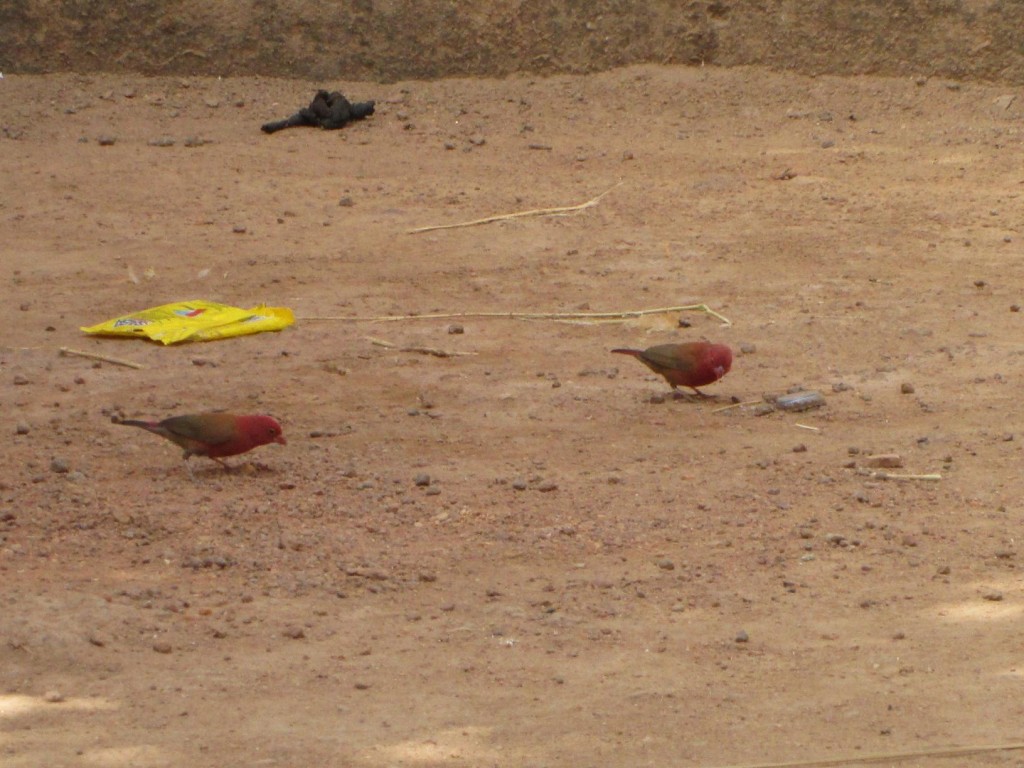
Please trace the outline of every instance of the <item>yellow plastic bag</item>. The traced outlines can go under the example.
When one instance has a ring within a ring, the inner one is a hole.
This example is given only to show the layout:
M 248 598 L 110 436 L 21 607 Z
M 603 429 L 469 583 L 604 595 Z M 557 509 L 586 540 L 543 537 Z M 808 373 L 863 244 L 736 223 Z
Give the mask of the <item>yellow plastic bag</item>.
M 87 334 L 113 336 L 144 337 L 167 345 L 187 341 L 207 341 L 282 329 L 294 323 L 294 314 L 288 307 L 259 307 L 244 309 L 201 300 L 195 300 L 164 305 L 123 316 L 93 326 L 80 328 Z

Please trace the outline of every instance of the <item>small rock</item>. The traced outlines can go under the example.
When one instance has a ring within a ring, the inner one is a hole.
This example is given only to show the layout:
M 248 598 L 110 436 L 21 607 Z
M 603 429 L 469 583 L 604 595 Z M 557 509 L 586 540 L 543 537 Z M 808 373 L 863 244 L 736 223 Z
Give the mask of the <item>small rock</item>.
M 29 434 L 30 428 L 28 424 L 23 422 L 19 422 L 16 426 L 15 431 L 17 435 L 25 435 Z
M 23 386 L 29 384 L 29 379 L 23 375 L 17 373 L 13 378 L 13 384 L 17 386 Z
M 675 569 L 675 565 L 673 561 L 667 558 L 662 558 L 657 561 L 657 567 L 663 570 L 668 570 L 670 571 Z
M 755 344 L 749 343 L 742 343 L 739 348 L 740 353 L 744 355 L 750 355 L 756 353 L 757 348 Z
M 656 393 L 651 395 L 649 399 L 649 403 L 654 404 L 661 404 L 665 402 L 665 396 L 660 393 Z
M 984 600 L 989 601 L 998 602 L 1003 600 L 1004 596 L 1002 592 L 997 590 L 987 590 L 981 595 Z
M 736 643 L 745 643 L 749 642 L 749 637 L 748 633 L 744 630 L 740 630 L 736 635 L 734 639 Z
M 162 654 L 170 654 L 173 649 L 170 643 L 163 641 L 158 641 L 153 644 L 152 649 L 156 652 Z
M 472 145 L 477 146 L 483 146 L 486 142 L 485 137 L 479 134 L 475 134 L 470 136 L 468 140 Z
M 51 690 L 44 693 L 43 699 L 48 703 L 60 703 L 65 701 L 65 696 L 60 692 L 56 690 Z
M 800 443 L 802 444 L 798 444 L 792 448 L 792 452 L 797 453 L 807 452 L 807 445 Z
M 59 474 L 64 474 L 68 473 L 70 468 L 67 460 L 60 457 L 56 457 L 51 460 L 50 469 L 52 471 Z
M 366 690 L 370 688 L 370 684 L 365 682 L 359 681 L 354 684 L 355 689 L 360 690 Z
M 447 333 L 451 335 L 457 335 L 464 334 L 464 327 L 460 324 L 452 324 L 448 326 Z
M 237 225 L 233 227 L 232 232 L 236 234 L 242 234 L 246 233 L 247 229 L 245 226 Z
M 414 484 L 419 487 L 426 487 L 431 485 L 431 479 L 429 474 L 424 473 L 420 473 L 415 476 L 414 480 Z
M 936 573 L 940 575 L 949 575 L 951 572 L 951 567 L 948 565 L 941 565 L 937 568 Z
M 349 196 L 345 196 L 339 199 L 338 204 L 341 207 L 354 207 L 354 200 Z
M 1014 94 L 1006 94 L 998 97 L 993 100 L 993 104 L 996 108 L 1004 111 L 1009 109 L 1016 97 Z
M 815 391 L 802 391 L 797 393 L 788 394 L 778 397 L 775 401 L 775 405 L 782 410 L 792 412 L 799 412 L 820 407 L 825 405 L 825 399 L 821 394 Z
M 528 486 L 527 482 L 521 479 L 517 479 L 512 481 L 511 486 L 514 490 L 521 491 L 526 490 Z
M 908 382 L 903 382 L 900 387 L 901 394 L 912 394 L 916 391 L 914 385 Z
M 443 147 L 446 150 L 454 150 L 458 147 L 455 142 L 449 140 L 444 142 Z
M 537 486 L 537 490 L 543 493 L 551 492 L 557 490 L 558 486 L 555 482 L 551 481 L 544 481 Z
M 203 99 L 206 106 L 212 109 L 218 108 L 220 104 L 220 100 L 210 97 Z
M 305 638 L 305 634 L 303 628 L 298 626 L 290 626 L 283 631 L 283 636 L 290 639 L 301 639 Z
M 898 454 L 878 454 L 865 457 L 864 462 L 865 466 L 876 468 L 902 468 L 904 465 L 904 459 Z
M 98 137 L 97 141 L 100 146 L 110 146 L 115 144 L 116 138 L 112 136 L 107 135 L 103 135 Z
M 148 146 L 159 147 L 170 147 L 175 144 L 175 140 L 170 137 L 159 137 L 146 142 Z

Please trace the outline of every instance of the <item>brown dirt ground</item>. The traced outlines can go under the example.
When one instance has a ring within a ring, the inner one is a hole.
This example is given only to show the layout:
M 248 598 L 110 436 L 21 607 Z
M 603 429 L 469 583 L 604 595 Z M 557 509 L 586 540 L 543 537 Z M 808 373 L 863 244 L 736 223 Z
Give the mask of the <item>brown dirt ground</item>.
M 643 66 L 588 76 L 338 84 L 351 98 L 377 98 L 377 116 L 339 132 L 293 130 L 265 137 L 259 123 L 288 114 L 313 95 L 307 81 L 60 75 L 0 80 L 2 267 L 0 393 L 7 416 L 0 448 L 0 755 L 4 766 L 715 766 L 1023 741 L 1020 445 L 1022 102 L 996 102 L 1006 89 L 906 79 L 801 77 L 758 70 Z M 178 348 L 82 337 L 77 328 L 129 311 L 186 298 L 291 306 L 301 319 L 284 332 Z M 281 419 L 291 443 L 255 451 L 232 473 L 202 461 L 190 483 L 173 445 L 111 424 L 110 413 L 153 418 L 210 408 L 271 412 Z M 746 348 L 709 402 L 666 398 L 662 380 L 609 348 L 702 337 Z M 698 312 L 594 325 L 466 317 L 457 336 L 446 319 L 352 323 L 351 316 L 480 311 L 617 311 L 705 302 L 732 320 L 730 328 Z M 410 235 L 409 228 L 584 201 L 617 184 L 596 206 L 579 213 Z M 800 386 L 822 390 L 828 405 L 802 415 L 716 408 Z M 907 474 L 941 473 L 941 480 L 882 480 L 864 474 L 867 454 L 898 452 Z M 941 765 L 1024 766 L 1019 751 L 944 759 Z M 60 345 L 136 360 L 142 371 L 57 355 Z M 373 345 L 370 337 L 466 354 L 445 359 Z

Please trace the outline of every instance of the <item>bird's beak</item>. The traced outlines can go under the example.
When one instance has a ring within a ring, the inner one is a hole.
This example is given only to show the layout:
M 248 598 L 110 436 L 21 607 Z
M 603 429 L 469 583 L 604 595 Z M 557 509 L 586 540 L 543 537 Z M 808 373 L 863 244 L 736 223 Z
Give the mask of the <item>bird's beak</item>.
M 280 435 L 275 438 L 274 442 L 283 445 L 287 445 L 287 441 L 285 437 L 282 435 Z

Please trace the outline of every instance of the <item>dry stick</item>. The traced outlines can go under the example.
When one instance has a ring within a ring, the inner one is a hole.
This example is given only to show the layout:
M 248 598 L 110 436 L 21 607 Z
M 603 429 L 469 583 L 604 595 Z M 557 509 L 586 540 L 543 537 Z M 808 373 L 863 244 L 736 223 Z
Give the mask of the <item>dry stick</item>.
M 893 480 L 911 480 L 938 481 L 942 479 L 942 475 L 938 473 L 924 474 L 896 474 L 884 472 L 868 471 L 858 471 L 857 474 L 869 477 L 874 479 Z
M 435 225 L 416 228 L 407 231 L 408 235 L 431 231 L 467 227 L 499 221 L 532 216 L 555 215 L 579 211 L 596 205 L 600 199 L 623 182 L 619 182 L 592 199 L 580 205 L 529 210 L 507 214 L 496 215 L 470 221 L 444 225 Z
M 717 408 L 713 409 L 710 413 L 716 413 L 749 405 L 753 405 L 763 403 L 763 400 L 755 400 L 753 401 L 748 401 L 735 403 Z
M 136 369 L 145 369 L 144 365 L 130 361 L 89 352 L 71 349 L 66 347 L 60 347 L 60 352 L 62 356 L 74 356 L 101 361 Z
M 599 313 L 534 313 L 512 312 L 471 312 L 381 316 L 311 316 L 297 318 L 304 321 L 324 320 L 354 322 L 393 322 L 410 320 L 441 319 L 490 318 L 499 319 L 550 320 L 593 319 L 604 320 L 614 319 L 622 320 L 650 315 L 684 311 L 701 311 L 718 319 L 726 326 L 733 325 L 729 319 L 704 304 L 689 305 L 630 311 Z
M 911 760 L 926 757 L 950 757 L 1004 751 L 1024 750 L 1024 743 L 1007 743 L 1009 744 L 917 750 L 901 752 L 877 753 L 853 757 L 767 763 L 721 766 L 721 768 L 827 768 L 831 766 L 866 764 L 897 760 Z
M 471 356 L 477 354 L 474 352 L 465 352 L 449 351 L 430 347 L 408 346 L 398 348 L 401 352 L 412 352 L 431 355 L 444 358 L 462 356 Z M 368 341 L 375 345 L 387 348 L 396 348 L 396 344 L 389 342 L 385 340 L 372 337 L 366 337 Z

